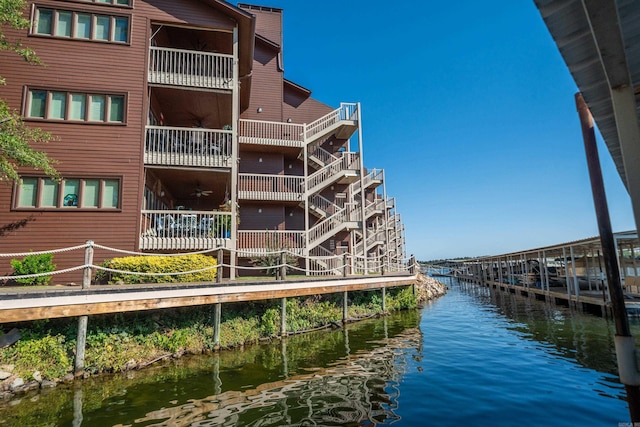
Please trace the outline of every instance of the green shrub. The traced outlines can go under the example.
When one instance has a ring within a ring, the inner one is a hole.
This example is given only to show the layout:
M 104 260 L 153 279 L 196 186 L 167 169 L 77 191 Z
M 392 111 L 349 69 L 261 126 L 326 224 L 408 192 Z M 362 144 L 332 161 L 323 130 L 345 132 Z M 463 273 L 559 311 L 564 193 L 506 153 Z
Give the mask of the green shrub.
M 217 260 L 209 256 L 198 254 L 192 255 L 168 256 L 135 256 L 115 258 L 103 262 L 101 266 L 112 269 L 133 272 L 130 274 L 102 272 L 95 277 L 97 281 L 106 281 L 110 284 L 121 282 L 128 284 L 145 283 L 154 283 L 214 281 L 216 276 L 217 268 Z M 196 273 L 165 275 L 142 275 L 134 273 L 174 273 L 201 270 L 205 268 L 210 268 Z
M 65 338 L 61 335 L 49 335 L 38 337 L 26 333 L 23 338 L 5 351 L 3 355 L 3 363 L 8 363 L 15 364 L 15 370 L 14 372 L 26 379 L 32 378 L 32 374 L 36 371 L 40 371 L 44 378 L 61 378 L 72 369 L 72 364 L 68 354 L 67 344 Z
M 44 273 L 53 272 L 57 266 L 52 263 L 53 259 L 53 254 L 47 254 L 29 255 L 22 260 L 12 259 L 10 262 L 14 270 L 14 275 L 23 275 Z M 50 281 L 52 276 L 38 276 L 40 277 L 22 278 L 16 278 L 15 281 L 21 284 L 32 285 L 41 285 L 48 284 Z

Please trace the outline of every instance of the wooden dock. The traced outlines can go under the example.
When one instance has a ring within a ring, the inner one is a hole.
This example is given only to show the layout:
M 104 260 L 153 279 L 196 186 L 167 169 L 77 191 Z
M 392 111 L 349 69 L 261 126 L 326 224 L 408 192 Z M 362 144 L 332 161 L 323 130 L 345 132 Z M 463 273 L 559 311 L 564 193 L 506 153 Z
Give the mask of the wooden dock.
M 60 287 L 44 290 L 37 290 L 26 288 L 0 290 L 0 323 L 9 323 L 42 319 L 79 316 L 170 308 L 283 298 L 364 290 L 384 289 L 415 284 L 417 276 L 409 274 L 392 274 L 381 276 L 352 276 L 344 278 L 306 278 L 277 281 L 266 279 L 262 281 L 182 284 L 149 285 L 94 286 L 87 289 Z

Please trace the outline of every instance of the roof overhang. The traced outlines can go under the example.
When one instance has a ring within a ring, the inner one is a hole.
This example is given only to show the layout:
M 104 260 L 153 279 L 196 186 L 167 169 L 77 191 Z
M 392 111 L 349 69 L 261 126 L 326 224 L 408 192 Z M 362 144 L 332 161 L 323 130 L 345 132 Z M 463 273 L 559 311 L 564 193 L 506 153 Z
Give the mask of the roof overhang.
M 627 87 L 635 88 L 635 116 L 637 121 L 640 114 L 638 107 L 638 88 L 640 84 L 640 2 L 633 0 L 534 0 L 542 17 L 589 108 L 612 157 L 623 183 L 627 184 L 622 152 L 614 110 L 612 90 Z

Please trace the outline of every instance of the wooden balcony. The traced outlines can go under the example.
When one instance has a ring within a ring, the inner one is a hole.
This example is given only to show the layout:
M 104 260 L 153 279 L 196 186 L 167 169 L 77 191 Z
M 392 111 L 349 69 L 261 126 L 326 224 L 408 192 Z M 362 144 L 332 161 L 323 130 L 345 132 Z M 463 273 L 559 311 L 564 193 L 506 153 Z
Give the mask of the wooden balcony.
M 205 167 L 230 167 L 232 140 L 232 131 L 197 128 L 186 128 L 162 126 L 146 126 L 146 134 L 144 163 L 150 165 L 184 166 Z
M 299 255 L 303 255 L 305 246 L 305 232 L 292 230 L 264 230 L 260 231 L 246 230 L 240 230 L 238 233 L 238 244 L 239 256 L 247 257 L 256 256 L 264 253 L 287 250 Z
M 193 250 L 212 249 L 218 247 L 230 247 L 231 229 L 231 213 L 227 212 L 196 211 L 180 210 L 172 211 L 168 210 L 142 210 L 141 229 L 139 242 L 140 250 Z
M 231 90 L 234 86 L 233 64 L 234 60 L 233 55 L 159 47 L 151 46 L 149 54 L 148 84 L 153 84 L 208 89 Z
M 299 176 L 260 174 L 238 174 L 238 198 L 241 200 L 282 201 L 302 201 L 304 196 L 304 177 Z
M 239 136 L 239 143 L 247 144 L 277 146 L 300 148 L 304 147 L 304 125 L 278 122 L 250 120 L 240 119 Z

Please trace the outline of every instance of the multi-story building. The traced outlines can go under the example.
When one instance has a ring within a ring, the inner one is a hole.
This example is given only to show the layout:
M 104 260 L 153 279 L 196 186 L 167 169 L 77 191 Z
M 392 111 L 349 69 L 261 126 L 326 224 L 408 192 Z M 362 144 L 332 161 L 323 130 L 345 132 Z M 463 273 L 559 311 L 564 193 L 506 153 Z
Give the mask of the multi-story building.
M 191 251 L 225 247 L 234 251 L 227 263 L 241 265 L 256 254 L 284 248 L 300 255 L 300 266 L 309 273 L 330 272 L 338 255 L 349 252 L 356 268 L 371 270 L 399 267 L 404 261 L 404 229 L 393 199 L 386 196 L 383 171 L 364 169 L 360 105 L 345 103 L 334 109 L 312 98 L 310 90 L 284 78 L 282 59 L 282 9 L 242 4 L 234 6 L 218 0 L 41 0 L 29 3 L 30 30 L 18 31 L 5 29 L 6 34 L 33 48 L 45 65 L 34 67 L 12 53 L 0 52 L 1 69 L 8 85 L 0 87 L 0 96 L 23 115 L 26 122 L 52 133 L 58 139 L 38 148 L 58 160 L 56 167 L 64 178 L 59 184 L 36 171 L 22 170 L 23 182 L 0 187 L 0 252 L 18 252 L 84 244 L 86 240 L 131 251 L 160 252 Z M 59 267 L 78 264 L 62 253 L 55 255 Z M 97 250 L 97 261 L 108 254 Z

